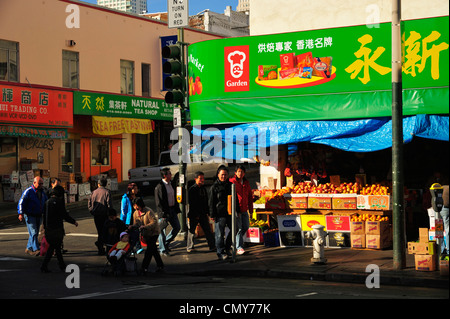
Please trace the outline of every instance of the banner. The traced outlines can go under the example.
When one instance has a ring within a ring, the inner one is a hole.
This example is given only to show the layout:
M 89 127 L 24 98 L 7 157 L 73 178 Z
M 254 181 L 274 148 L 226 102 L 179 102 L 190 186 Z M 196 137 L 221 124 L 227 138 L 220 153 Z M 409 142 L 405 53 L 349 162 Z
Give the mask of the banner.
M 72 93 L 74 94 L 74 114 L 98 116 L 133 118 L 159 120 L 164 120 L 173 121 L 173 105 L 168 104 L 167 105 L 163 99 L 158 99 L 139 97 L 124 95 L 118 95 L 99 93 L 77 91 Z
M 54 139 L 56 138 L 67 139 L 68 135 L 67 129 L 57 129 L 43 128 L 23 127 L 8 125 L 0 125 L 0 135 L 18 136 L 23 137 L 46 138 L 50 138 Z
M 92 116 L 93 133 L 100 135 L 116 135 L 126 133 L 144 134 L 148 134 L 153 132 L 153 122 L 150 120 L 135 119 L 119 118 L 115 118 Z
M 64 127 L 66 128 L 73 127 L 73 103 L 72 92 L 64 91 L 60 91 L 49 89 L 41 89 L 22 86 L 13 86 L 0 84 L 0 123 L 15 124 L 23 124 L 41 126 Z
M 189 46 L 189 106 L 192 120 L 201 120 L 201 124 L 236 123 L 275 121 L 347 119 L 391 116 L 392 103 L 391 44 L 391 23 L 380 23 L 379 27 L 365 25 L 268 35 L 230 38 L 198 42 Z M 449 18 L 443 17 L 406 21 L 402 22 L 403 76 L 403 115 L 430 114 L 448 114 L 449 110 Z

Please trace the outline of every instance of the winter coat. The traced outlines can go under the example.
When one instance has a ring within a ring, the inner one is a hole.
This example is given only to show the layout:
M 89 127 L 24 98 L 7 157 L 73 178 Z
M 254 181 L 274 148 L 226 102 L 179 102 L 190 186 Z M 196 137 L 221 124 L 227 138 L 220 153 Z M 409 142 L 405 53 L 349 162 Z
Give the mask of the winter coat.
M 237 179 L 236 175 L 229 179 L 231 183 L 235 184 L 236 192 L 238 198 L 240 210 L 241 212 L 245 212 L 247 211 L 250 213 L 254 212 L 253 211 L 253 197 L 252 192 L 249 181 L 244 177 L 242 182 Z
M 189 210 L 187 216 L 189 218 L 198 218 L 199 216 L 203 216 L 209 214 L 208 197 L 208 191 L 205 186 L 200 186 L 195 184 L 190 187 L 188 192 L 189 206 Z
M 18 203 L 18 214 L 24 214 L 30 216 L 41 217 L 43 212 L 45 203 L 47 200 L 47 196 L 43 190 L 41 192 L 41 199 L 39 199 L 37 192 L 39 191 L 32 186 L 24 191 Z
M 208 197 L 209 207 L 209 213 L 211 218 L 215 218 L 226 217 L 228 216 L 228 196 L 231 195 L 231 187 L 232 183 L 228 180 L 222 182 L 217 178 L 211 187 Z M 236 210 L 239 214 L 240 210 L 238 204 Z
M 121 207 L 121 211 L 120 218 L 126 225 L 128 225 L 132 224 L 133 206 L 131 200 L 127 194 L 122 195 Z
M 133 215 L 134 225 L 138 227 L 143 226 L 145 227 L 141 231 L 142 236 L 145 238 L 151 237 L 157 235 L 159 235 L 160 231 L 158 219 L 155 213 L 149 208 L 146 206 L 142 212 L 136 210 Z

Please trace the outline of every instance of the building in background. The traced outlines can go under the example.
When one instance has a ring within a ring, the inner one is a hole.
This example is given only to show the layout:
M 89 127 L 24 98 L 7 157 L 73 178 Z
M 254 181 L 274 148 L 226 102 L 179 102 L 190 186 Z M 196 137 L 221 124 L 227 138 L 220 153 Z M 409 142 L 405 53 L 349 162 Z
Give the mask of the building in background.
M 245 12 L 249 13 L 250 11 L 250 0 L 239 0 L 236 11 L 241 12 Z
M 97 0 L 97 4 L 100 6 L 108 7 L 109 8 L 127 12 L 129 13 L 138 14 L 143 14 L 147 12 L 147 0 Z

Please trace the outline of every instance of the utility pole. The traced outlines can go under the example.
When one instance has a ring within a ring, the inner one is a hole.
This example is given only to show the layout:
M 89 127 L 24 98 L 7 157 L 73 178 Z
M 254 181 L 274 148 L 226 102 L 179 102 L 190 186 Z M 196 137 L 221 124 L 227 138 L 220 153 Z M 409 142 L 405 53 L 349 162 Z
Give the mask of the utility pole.
M 392 0 L 392 171 L 393 213 L 393 265 L 395 270 L 400 270 L 406 268 L 406 249 L 405 226 L 404 189 L 403 146 L 403 123 L 402 100 L 402 57 L 401 34 L 401 0 Z

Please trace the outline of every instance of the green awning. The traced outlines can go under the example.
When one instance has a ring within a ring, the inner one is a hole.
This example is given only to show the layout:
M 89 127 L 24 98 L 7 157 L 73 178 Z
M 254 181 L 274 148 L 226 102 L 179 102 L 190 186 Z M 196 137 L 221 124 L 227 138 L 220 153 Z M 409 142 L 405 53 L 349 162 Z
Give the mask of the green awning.
M 51 139 L 59 138 L 63 139 L 68 137 L 67 129 L 53 128 L 46 128 L 28 127 L 8 125 L 0 125 L 0 135 L 14 136 L 19 137 L 23 137 L 46 138 L 53 138 Z

